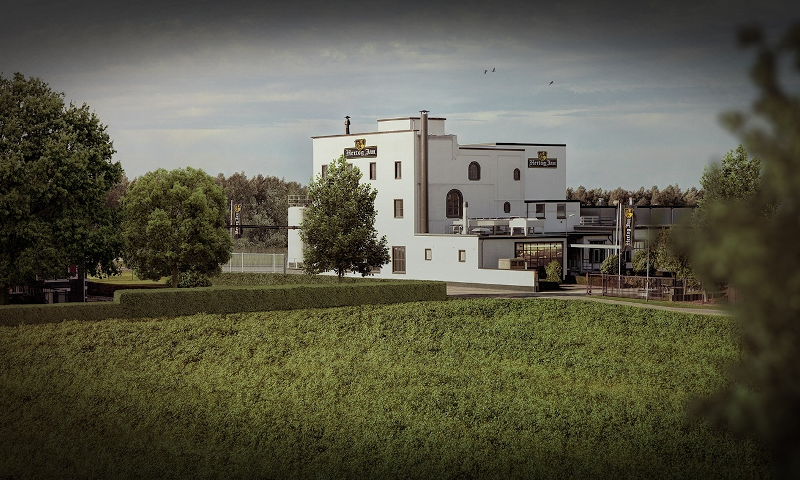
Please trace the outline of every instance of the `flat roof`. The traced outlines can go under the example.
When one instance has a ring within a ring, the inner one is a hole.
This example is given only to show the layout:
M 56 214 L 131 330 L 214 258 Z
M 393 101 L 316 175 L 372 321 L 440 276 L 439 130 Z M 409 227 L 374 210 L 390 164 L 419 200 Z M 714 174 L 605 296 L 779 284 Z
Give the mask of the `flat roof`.
M 409 120 L 411 119 L 415 120 L 418 120 L 422 118 L 419 116 L 407 116 L 405 117 L 400 117 L 388 118 L 380 119 L 376 120 L 379 122 L 384 121 Z M 428 117 L 428 120 L 446 120 L 446 118 L 442 117 Z
M 521 152 L 526 150 L 519 148 L 498 148 L 490 146 L 463 146 L 459 145 L 458 149 L 465 150 L 476 150 L 499 151 L 516 151 Z
M 566 144 L 540 143 L 525 143 L 503 142 L 491 142 L 487 143 L 482 143 L 470 144 L 472 145 L 481 146 L 479 145 L 496 146 L 516 146 L 523 147 L 527 146 L 562 147 L 566 147 Z
M 357 137 L 367 135 L 375 135 L 393 133 L 414 132 L 418 132 L 418 130 L 408 129 L 403 130 L 383 131 L 364 132 L 345 134 L 337 134 L 329 135 L 313 136 L 309 138 L 315 139 L 322 138 L 347 137 Z M 435 136 L 440 136 L 439 134 Z M 447 136 L 446 134 L 442 136 Z

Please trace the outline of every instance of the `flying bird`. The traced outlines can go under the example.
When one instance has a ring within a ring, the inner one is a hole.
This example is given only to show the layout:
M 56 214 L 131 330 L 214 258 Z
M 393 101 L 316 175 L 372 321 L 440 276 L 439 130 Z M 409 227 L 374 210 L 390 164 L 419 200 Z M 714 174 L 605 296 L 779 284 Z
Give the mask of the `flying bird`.
M 493 67 L 492 72 L 495 72 L 495 68 L 494 69 Z
M 555 82 L 552 81 L 548 84 L 551 85 Z

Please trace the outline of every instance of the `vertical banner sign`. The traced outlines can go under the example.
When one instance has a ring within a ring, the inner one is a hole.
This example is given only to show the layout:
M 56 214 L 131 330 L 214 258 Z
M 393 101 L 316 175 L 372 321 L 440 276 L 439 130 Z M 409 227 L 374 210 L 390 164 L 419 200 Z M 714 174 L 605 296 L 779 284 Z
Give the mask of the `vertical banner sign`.
M 241 210 L 242 206 L 239 202 L 239 204 L 233 204 L 234 214 L 234 238 L 238 240 L 241 236 Z
M 626 251 L 628 250 L 632 250 L 634 242 L 634 225 L 635 221 L 634 216 L 634 209 L 631 207 L 624 209 L 625 241 L 624 246 Z

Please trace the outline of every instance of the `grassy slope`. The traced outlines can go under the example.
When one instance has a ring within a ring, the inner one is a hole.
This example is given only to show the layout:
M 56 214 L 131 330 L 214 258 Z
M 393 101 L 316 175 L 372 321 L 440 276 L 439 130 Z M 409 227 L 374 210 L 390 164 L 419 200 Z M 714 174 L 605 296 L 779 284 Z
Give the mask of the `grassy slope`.
M 706 395 L 725 382 L 724 368 L 739 356 L 732 318 L 695 316 L 589 302 L 541 300 L 477 300 L 215 316 L 208 315 L 141 321 L 76 322 L 0 329 L 0 476 L 112 477 L 391 478 L 759 478 L 767 475 L 762 453 L 753 445 L 711 431 L 696 421 L 685 421 L 684 410 L 692 395 Z

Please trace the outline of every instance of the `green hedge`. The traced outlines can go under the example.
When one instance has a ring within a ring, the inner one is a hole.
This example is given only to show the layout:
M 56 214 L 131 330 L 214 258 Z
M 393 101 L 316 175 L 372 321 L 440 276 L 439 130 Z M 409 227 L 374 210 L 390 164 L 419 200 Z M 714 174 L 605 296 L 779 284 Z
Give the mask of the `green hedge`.
M 446 299 L 446 284 L 442 282 L 418 281 L 394 282 L 298 285 L 231 287 L 213 287 L 189 289 L 122 290 L 115 292 L 113 302 L 7 306 L 0 307 L 0 325 L 49 323 L 67 320 L 101 320 L 109 318 L 147 318 L 208 313 L 220 314 L 227 313 L 318 308 L 371 304 L 387 304 L 404 302 L 442 300 Z

